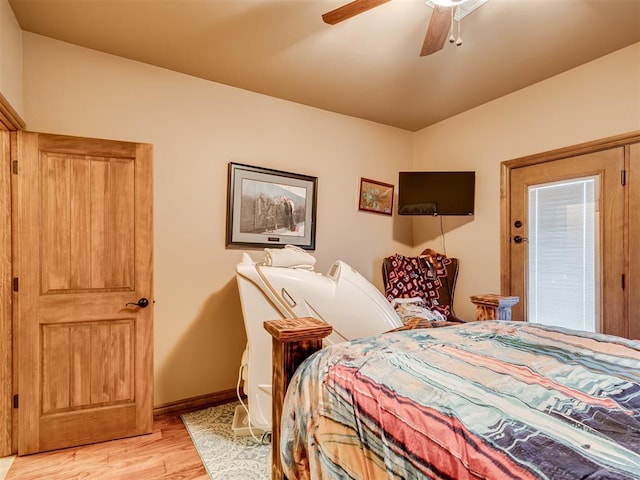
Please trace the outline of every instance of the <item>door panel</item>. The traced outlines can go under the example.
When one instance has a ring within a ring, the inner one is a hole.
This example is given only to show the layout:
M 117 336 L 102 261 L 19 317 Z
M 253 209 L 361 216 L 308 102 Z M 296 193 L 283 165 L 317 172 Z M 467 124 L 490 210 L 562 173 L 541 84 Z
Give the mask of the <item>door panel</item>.
M 41 244 L 43 248 L 41 286 L 43 294 L 83 290 L 114 289 L 134 291 L 134 210 L 134 159 L 121 160 L 116 158 L 68 156 L 43 152 L 41 160 L 42 176 L 42 219 Z
M 590 176 L 597 176 L 600 187 L 599 200 L 597 206 L 600 236 L 596 256 L 596 278 L 599 294 L 597 299 L 600 321 L 597 321 L 598 331 L 623 336 L 625 332 L 624 309 L 624 292 L 622 288 L 622 276 L 624 272 L 624 230 L 623 226 L 624 210 L 624 188 L 620 182 L 621 172 L 624 168 L 624 148 L 615 148 L 607 150 L 539 164 L 512 169 L 510 183 L 511 203 L 510 235 L 512 240 L 509 246 L 511 252 L 510 293 L 520 297 L 520 302 L 513 307 L 513 318 L 527 320 L 528 304 L 528 257 L 529 249 L 526 239 L 529 235 L 528 196 L 529 187 L 555 182 Z M 525 240 L 518 243 L 513 240 L 518 235 Z M 515 227 L 518 220 L 523 224 L 519 227 Z M 541 278 L 542 282 L 551 280 Z
M 100 403 L 132 402 L 134 398 L 134 381 L 132 368 L 134 347 L 132 343 L 134 336 L 134 322 L 130 320 L 115 320 L 81 323 L 75 322 L 63 324 L 45 325 L 42 329 L 43 400 L 42 409 L 44 414 L 59 413 L 83 408 Z
M 152 181 L 150 145 L 21 132 L 17 135 L 21 170 L 18 176 L 17 251 L 20 286 L 17 316 L 19 339 L 19 392 L 20 398 L 18 452 L 24 454 L 151 432 L 152 422 L 152 330 L 153 304 L 145 309 L 126 304 L 142 297 L 152 298 Z

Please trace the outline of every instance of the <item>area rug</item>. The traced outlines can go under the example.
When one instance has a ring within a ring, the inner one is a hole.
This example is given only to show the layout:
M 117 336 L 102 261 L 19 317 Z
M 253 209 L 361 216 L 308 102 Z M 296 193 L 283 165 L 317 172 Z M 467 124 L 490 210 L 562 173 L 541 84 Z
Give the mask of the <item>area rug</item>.
M 261 445 L 250 436 L 234 436 L 232 425 L 235 408 L 240 403 L 234 402 L 223 405 L 185 414 L 181 416 L 186 427 L 209 475 L 212 480 L 269 480 L 271 476 L 271 444 Z

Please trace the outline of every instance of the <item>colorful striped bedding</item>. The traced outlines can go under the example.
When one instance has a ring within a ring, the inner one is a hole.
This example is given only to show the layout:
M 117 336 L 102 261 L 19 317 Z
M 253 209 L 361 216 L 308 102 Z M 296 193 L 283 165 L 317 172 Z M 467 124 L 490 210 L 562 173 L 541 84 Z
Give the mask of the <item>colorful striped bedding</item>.
M 487 321 L 442 328 L 396 332 L 324 348 L 302 364 L 291 381 L 283 408 L 281 450 L 284 472 L 288 479 L 548 479 L 553 480 L 640 479 L 640 342 L 620 338 L 524 323 Z

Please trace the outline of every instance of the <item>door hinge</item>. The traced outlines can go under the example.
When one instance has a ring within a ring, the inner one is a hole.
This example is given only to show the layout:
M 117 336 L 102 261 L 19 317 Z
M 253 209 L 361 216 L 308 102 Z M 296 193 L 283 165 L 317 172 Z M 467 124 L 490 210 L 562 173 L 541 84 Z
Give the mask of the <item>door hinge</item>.
M 11 163 L 12 167 L 11 167 L 13 175 L 18 173 L 18 162 L 17 160 L 13 160 Z
M 626 170 L 622 170 L 621 173 L 621 185 L 624 186 L 626 185 L 626 174 L 627 174 Z
M 18 277 L 14 277 L 12 280 L 12 288 L 13 292 L 18 292 L 19 290 L 19 279 Z
M 18 409 L 19 407 L 19 396 L 18 394 L 14 394 L 13 399 L 13 407 L 14 409 Z
M 622 280 L 621 284 L 623 291 L 625 288 L 626 284 L 625 279 L 626 281 L 625 277 L 625 274 L 622 274 L 621 279 Z

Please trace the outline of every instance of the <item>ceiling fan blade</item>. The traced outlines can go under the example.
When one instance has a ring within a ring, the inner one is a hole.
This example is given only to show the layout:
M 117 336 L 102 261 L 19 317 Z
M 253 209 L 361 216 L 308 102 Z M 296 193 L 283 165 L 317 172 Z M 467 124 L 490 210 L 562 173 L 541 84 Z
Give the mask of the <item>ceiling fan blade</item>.
M 455 9 L 453 12 L 451 11 L 457 7 L 443 7 L 435 6 L 430 20 L 421 51 L 420 56 L 426 56 L 434 53 L 440 50 L 444 47 L 445 41 L 449 32 L 451 24 L 451 15 L 455 13 Z
M 355 0 L 351 2 L 322 15 L 324 22 L 333 25 L 359 14 L 378 6 L 391 0 Z

